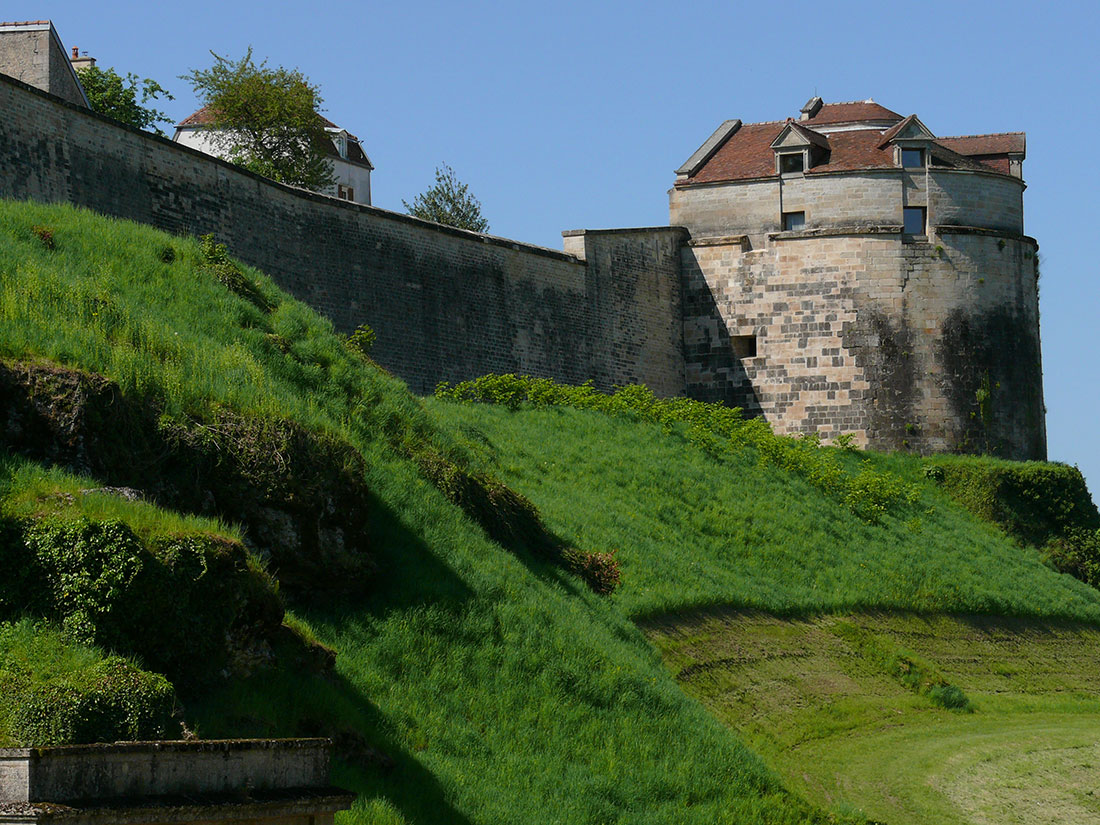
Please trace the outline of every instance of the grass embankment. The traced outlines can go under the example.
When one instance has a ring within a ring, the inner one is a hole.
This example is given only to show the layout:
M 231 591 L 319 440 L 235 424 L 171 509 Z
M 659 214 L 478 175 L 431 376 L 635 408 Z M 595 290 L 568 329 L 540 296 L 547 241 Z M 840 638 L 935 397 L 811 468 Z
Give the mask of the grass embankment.
M 646 632 L 660 649 L 685 690 L 742 735 L 794 786 L 814 801 L 836 809 L 862 812 L 886 823 L 1037 825 L 1050 822 L 1100 823 L 1100 796 L 1096 795 L 1095 772 L 1100 762 L 1100 629 L 1089 625 L 1021 619 L 883 614 L 787 621 L 760 614 L 716 612 L 676 621 L 655 620 L 646 624 Z M 852 629 L 883 644 L 906 649 L 918 661 L 935 662 L 939 676 L 965 692 L 973 713 L 941 711 L 852 642 Z
M 694 444 L 683 427 L 668 428 L 631 417 L 558 407 L 511 409 L 501 406 L 433 401 L 429 409 L 464 435 L 475 458 L 537 504 L 550 528 L 567 540 L 596 552 L 614 552 L 622 567 L 623 585 L 611 598 L 619 608 L 637 619 L 720 606 L 763 610 L 781 616 L 865 610 L 900 610 L 1026 616 L 1100 622 L 1100 592 L 1043 564 L 1038 550 L 1020 547 L 995 526 L 960 508 L 926 472 L 921 458 L 829 449 L 834 461 L 851 478 L 868 469 L 904 484 L 909 491 L 873 522 L 845 506 L 798 473 L 765 461 L 753 444 L 732 444 L 717 452 Z
M 215 248 L 63 207 L 3 203 L 0 208 L 0 359 L 55 362 L 104 375 L 121 388 L 121 399 L 156 413 L 154 435 L 217 432 L 216 450 L 245 461 L 265 442 L 237 443 L 257 432 L 287 432 L 284 422 L 356 450 L 366 489 L 365 543 L 374 569 L 368 589 L 351 599 L 329 599 L 347 583 L 318 588 L 287 617 L 292 628 L 337 650 L 335 674 L 284 653 L 285 636 L 245 674 L 190 691 L 183 715 L 204 736 L 332 734 L 340 752 L 335 779 L 362 794 L 347 822 L 426 823 L 624 822 L 777 823 L 828 821 L 789 791 L 729 729 L 686 695 L 634 620 L 728 604 L 796 617 L 868 609 L 948 610 L 1100 623 L 1100 593 L 1041 564 L 1037 550 L 1023 550 L 949 500 L 914 459 L 859 454 L 769 438 L 755 424 L 754 439 L 579 410 L 523 410 L 416 401 L 401 384 L 349 349 L 325 322 L 254 271 L 237 267 Z M 618 558 L 623 582 L 610 598 L 597 595 L 555 557 L 505 540 L 505 548 L 455 504 L 524 503 L 503 493 L 492 474 L 536 501 L 556 546 Z M 87 482 L 23 471 L 40 479 L 10 492 L 11 520 L 56 524 L 57 513 L 37 512 L 58 488 L 79 508 L 126 508 L 83 495 Z M 204 528 L 148 511 L 116 514 L 140 541 Z M 890 667 L 908 660 L 951 685 L 949 670 L 931 656 L 904 658 L 900 646 L 871 645 Z M 966 717 L 932 706 L 928 694 L 883 674 L 903 700 L 953 722 Z M 269 422 L 271 427 L 222 426 L 227 410 L 233 422 Z M 711 411 L 717 424 L 734 426 L 724 411 Z M 480 472 L 485 496 L 469 492 Z M 160 526 L 142 534 L 142 518 Z M 106 444 L 124 452 L 125 438 Z
M 1100 822 L 1100 808 L 1087 777 L 1096 763 L 1095 736 L 1099 733 L 1097 591 L 1043 563 L 1039 549 L 1020 545 L 994 525 L 1028 524 L 1032 533 L 1090 526 L 1096 513 L 1068 469 L 979 459 L 938 459 L 930 464 L 917 458 L 834 451 L 834 460 L 852 477 L 865 466 L 899 479 L 913 490 L 872 523 L 818 488 L 811 480 L 768 463 L 748 440 L 720 451 L 699 448 L 685 428 L 640 422 L 628 410 L 612 416 L 577 409 L 436 402 L 430 408 L 466 435 L 480 461 L 537 503 L 554 531 L 593 550 L 615 551 L 623 569 L 623 586 L 611 599 L 638 618 L 685 690 L 747 739 L 793 786 L 824 807 L 896 823 Z M 956 506 L 957 497 L 985 519 Z
M 310 674 L 276 654 L 272 665 L 187 698 L 184 717 L 202 736 L 332 733 L 341 747 L 336 779 L 363 794 L 347 822 L 674 822 L 787 823 L 825 820 L 782 785 L 727 729 L 684 695 L 643 636 L 619 609 L 551 561 L 498 545 L 426 479 L 418 457 L 428 454 L 462 464 L 462 452 L 402 384 L 349 350 L 328 324 L 252 270 L 240 270 L 244 284 L 212 263 L 198 243 L 65 207 L 0 203 L 0 357 L 24 361 L 42 359 L 103 375 L 120 386 L 123 398 L 153 407 L 165 421 L 213 427 L 220 408 L 251 419 L 291 422 L 350 444 L 360 453 L 368 491 L 367 543 L 377 570 L 370 594 L 339 605 L 324 605 L 324 596 L 290 616 L 290 624 L 337 649 L 336 675 Z

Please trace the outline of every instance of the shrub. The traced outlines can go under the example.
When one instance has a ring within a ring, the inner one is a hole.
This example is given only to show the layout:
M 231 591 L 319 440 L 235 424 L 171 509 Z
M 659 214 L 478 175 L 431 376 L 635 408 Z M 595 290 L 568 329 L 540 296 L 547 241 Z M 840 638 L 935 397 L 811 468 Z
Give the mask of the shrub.
M 591 552 L 581 551 L 571 547 L 564 550 L 564 556 L 568 568 L 583 579 L 593 592 L 603 595 L 611 594 L 621 584 L 621 571 L 619 563 L 615 557 L 615 551 L 605 552 Z
M 1043 553 L 1046 560 L 1060 572 L 1069 574 L 1095 587 L 1100 587 L 1100 530 L 1093 531 L 1079 528 L 1070 530 L 1064 535 L 1052 540 L 1044 549 Z
M 266 313 L 272 312 L 275 307 L 246 276 L 240 266 L 231 259 L 225 245 L 216 243 L 213 233 L 200 237 L 200 251 L 204 262 L 203 268 L 212 275 L 229 290 L 248 301 Z
M 351 333 L 346 342 L 349 349 L 364 356 L 369 356 L 372 349 L 376 342 L 377 336 L 374 330 L 368 325 L 364 323 L 360 325 Z
M 480 525 L 493 540 L 512 551 L 526 550 L 541 558 L 561 565 L 582 578 L 595 593 L 608 594 L 618 586 L 621 576 L 618 563 L 611 553 L 587 553 L 566 545 L 546 528 L 536 507 L 530 500 L 489 475 L 470 473 L 435 450 L 422 450 L 411 455 L 426 478 L 469 517 Z
M 282 609 L 271 580 L 250 562 L 243 547 L 219 537 L 202 535 L 160 537 L 143 543 L 127 525 L 117 520 L 97 522 L 81 516 L 73 520 L 49 519 L 28 523 L 23 537 L 35 575 L 45 586 L 41 613 L 58 620 L 75 641 L 101 645 L 141 658 L 146 666 L 167 674 L 183 688 L 205 681 L 225 667 L 231 650 L 274 631 L 281 623 Z
M 1035 462 L 1014 462 L 989 458 L 953 457 L 936 457 L 925 474 L 937 478 L 950 497 L 977 516 L 997 524 L 1015 539 L 1031 546 L 1043 547 L 1049 543 L 1080 531 L 1095 531 L 1100 528 L 1100 516 L 1079 470 L 1062 464 Z
M 142 671 L 122 658 L 104 655 L 95 648 L 82 647 L 44 625 L 25 620 L 12 625 L 0 625 L 0 738 L 21 746 L 39 746 L 106 741 L 164 738 L 169 729 L 175 700 L 171 683 L 162 676 Z

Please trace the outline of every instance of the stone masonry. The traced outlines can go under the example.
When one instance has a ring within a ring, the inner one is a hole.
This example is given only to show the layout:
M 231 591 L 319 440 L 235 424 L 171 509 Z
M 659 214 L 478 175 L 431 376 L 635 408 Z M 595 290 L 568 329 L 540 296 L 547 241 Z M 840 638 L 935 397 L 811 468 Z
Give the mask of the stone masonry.
M 690 396 L 736 405 L 766 417 L 782 433 L 818 433 L 827 440 L 849 433 L 863 446 L 924 452 L 985 450 L 1016 458 L 1046 458 L 1037 301 L 1037 243 L 1023 234 L 1022 191 L 1023 135 L 937 139 L 913 116 L 905 119 L 874 103 L 820 104 L 821 126 L 812 119 L 749 125 L 739 146 L 736 131 L 711 148 L 711 155 L 683 168 L 670 195 L 671 221 L 688 229 L 691 237 L 681 249 L 684 317 L 685 389 Z M 790 171 L 780 171 L 788 148 L 799 154 Z M 787 144 L 783 135 L 810 132 L 806 140 Z M 978 150 L 977 158 L 955 153 L 952 145 Z M 902 166 L 901 148 L 913 151 L 905 158 L 915 166 Z

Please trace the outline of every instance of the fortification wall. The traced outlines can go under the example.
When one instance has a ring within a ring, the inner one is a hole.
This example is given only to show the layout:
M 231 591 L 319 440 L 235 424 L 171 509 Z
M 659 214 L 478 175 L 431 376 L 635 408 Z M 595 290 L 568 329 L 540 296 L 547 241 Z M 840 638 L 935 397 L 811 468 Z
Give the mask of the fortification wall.
M 605 354 L 606 360 L 594 359 L 592 378 L 599 385 L 609 386 L 642 382 L 661 396 L 682 395 L 684 391 L 683 316 L 680 270 L 680 249 L 689 234 L 681 227 L 653 227 L 636 229 L 576 230 L 564 233 L 565 249 L 586 261 L 589 313 L 599 321 L 590 328 L 591 345 L 595 351 Z
M 1045 458 L 1045 432 L 1041 385 L 1034 240 L 990 231 L 940 228 L 929 242 L 905 242 L 895 226 L 850 231 L 778 233 L 768 249 L 751 251 L 739 239 L 697 240 L 683 247 L 687 393 L 700 398 L 723 401 L 765 415 L 779 433 L 818 432 L 828 440 L 846 432 L 856 435 L 856 443 L 880 449 L 910 449 L 926 453 L 958 449 L 987 449 L 1015 458 Z M 754 337 L 756 356 L 738 354 L 737 336 Z
M 682 390 L 675 380 L 678 340 L 666 315 L 660 337 L 648 340 L 662 313 L 673 313 L 679 285 L 668 263 L 673 234 L 668 229 L 605 237 L 591 267 L 574 255 L 440 226 L 406 216 L 282 186 L 162 138 L 125 127 L 8 78 L 0 77 L 0 148 L 0 197 L 74 203 L 105 214 L 147 223 L 178 234 L 214 233 L 236 256 L 270 274 L 280 285 L 330 318 L 339 332 L 348 332 L 366 321 L 379 333 L 374 357 L 418 392 L 429 392 L 440 380 L 457 381 L 489 372 L 523 372 L 578 383 L 593 377 L 601 387 L 651 378 L 636 358 L 641 353 L 655 365 L 654 378 L 671 394 Z

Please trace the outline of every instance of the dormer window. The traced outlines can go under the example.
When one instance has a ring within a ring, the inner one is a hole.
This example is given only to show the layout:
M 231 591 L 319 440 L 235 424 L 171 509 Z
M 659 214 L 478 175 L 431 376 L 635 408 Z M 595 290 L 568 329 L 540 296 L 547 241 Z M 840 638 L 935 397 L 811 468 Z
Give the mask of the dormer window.
M 901 164 L 903 168 L 925 168 L 925 150 L 922 148 L 901 148 Z
M 779 157 L 780 161 L 780 174 L 799 173 L 803 172 L 805 167 L 804 156 L 802 152 L 782 154 Z

